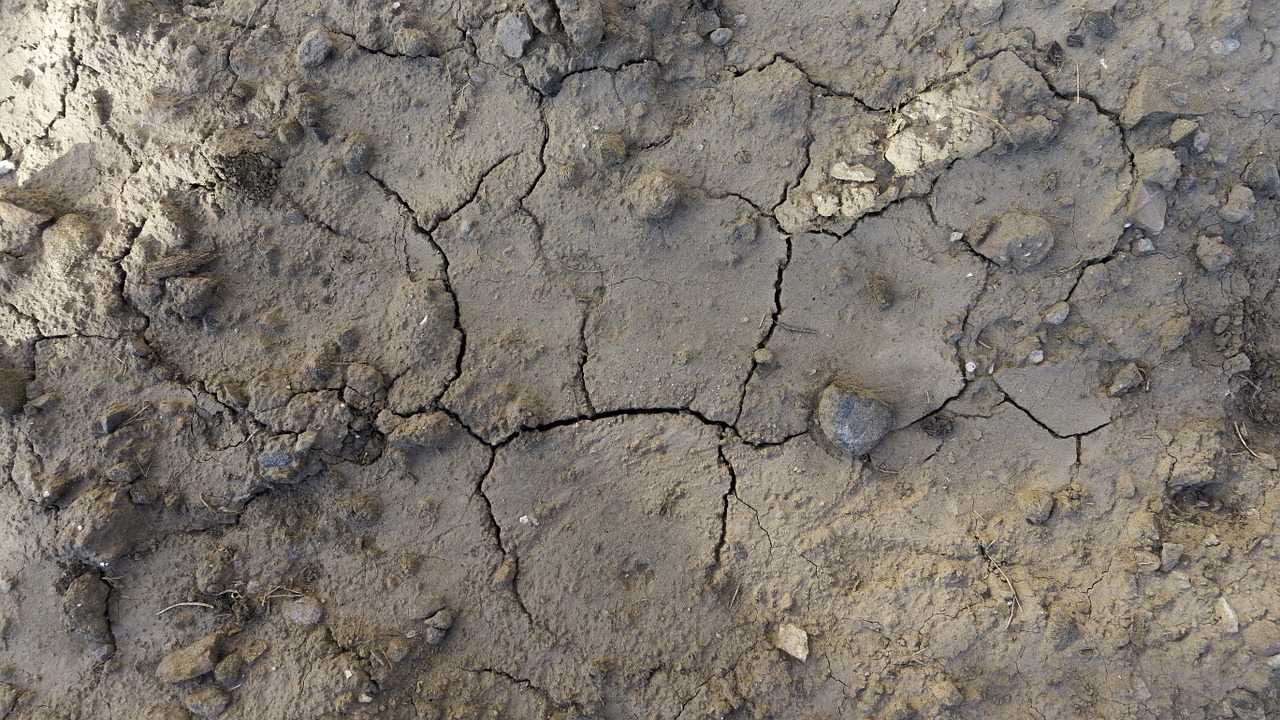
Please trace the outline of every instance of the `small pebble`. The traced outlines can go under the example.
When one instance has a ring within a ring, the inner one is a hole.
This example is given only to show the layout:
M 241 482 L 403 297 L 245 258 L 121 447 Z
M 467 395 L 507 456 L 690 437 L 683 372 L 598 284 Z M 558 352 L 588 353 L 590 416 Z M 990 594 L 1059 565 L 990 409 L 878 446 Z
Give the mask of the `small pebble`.
M 776 633 L 775 642 L 775 647 L 802 662 L 806 661 L 809 654 L 808 635 L 806 631 L 793 624 L 787 623 L 779 626 Z
M 441 643 L 454 622 L 454 617 L 451 609 L 445 608 L 425 619 L 426 630 L 424 634 L 424 641 L 430 645 L 437 645 Z
M 876 177 L 875 171 L 863 165 L 859 165 L 851 166 L 842 161 L 836 163 L 831 167 L 830 174 L 834 179 L 852 182 L 873 182 Z
M 1130 362 L 1120 368 L 1113 377 L 1107 391 L 1108 396 L 1117 397 L 1136 387 L 1144 381 L 1144 377 L 1139 367 L 1134 363 Z
M 709 33 L 709 38 L 712 43 L 718 47 L 724 47 L 732 40 L 733 34 L 733 30 L 728 28 L 719 28 Z
M 1230 189 L 1227 201 L 1218 211 L 1219 216 L 1227 222 L 1236 223 L 1250 222 L 1253 218 L 1253 210 L 1255 199 L 1253 192 L 1248 186 L 1241 184 Z
M 1049 307 L 1044 317 L 1044 323 L 1051 325 L 1060 325 L 1068 319 L 1070 312 L 1070 306 L 1066 301 L 1061 301 Z
M 297 51 L 297 60 L 302 67 L 310 69 L 322 65 L 330 56 L 334 48 L 334 44 L 327 32 L 316 30 L 307 34 L 299 45 Z
M 1134 165 L 1140 179 L 1160 186 L 1167 191 L 1173 190 L 1178 180 L 1181 176 L 1182 167 L 1175 152 L 1167 148 L 1155 148 L 1140 153 L 1135 157 Z
M 5 176 L 15 171 L 16 167 L 12 161 L 8 160 L 0 160 L 0 177 Z
M 1171 543 L 1162 545 L 1159 571 L 1167 573 L 1177 565 L 1185 550 L 1185 546 L 1181 544 Z
M 347 137 L 343 147 L 343 164 L 349 174 L 358 175 L 367 171 L 372 164 L 373 154 L 370 142 L 366 136 L 358 133 L 353 133 Z
M 1171 143 L 1176 144 L 1181 142 L 1189 137 L 1198 130 L 1199 125 L 1195 121 L 1184 119 L 1177 119 L 1170 125 L 1169 138 Z
M 1238 615 L 1225 596 L 1220 596 L 1217 607 L 1223 630 L 1228 633 L 1237 633 L 1240 629 L 1240 625 Z
M 1231 54 L 1238 50 L 1241 45 L 1240 41 L 1234 38 L 1224 38 L 1211 41 L 1209 45 L 1210 51 L 1216 55 L 1222 56 L 1226 56 Z
M 1149 232 L 1157 234 L 1163 230 L 1165 225 L 1167 209 L 1167 199 L 1165 191 L 1158 185 L 1143 181 L 1136 183 L 1131 193 L 1129 207 L 1129 216 L 1136 225 Z

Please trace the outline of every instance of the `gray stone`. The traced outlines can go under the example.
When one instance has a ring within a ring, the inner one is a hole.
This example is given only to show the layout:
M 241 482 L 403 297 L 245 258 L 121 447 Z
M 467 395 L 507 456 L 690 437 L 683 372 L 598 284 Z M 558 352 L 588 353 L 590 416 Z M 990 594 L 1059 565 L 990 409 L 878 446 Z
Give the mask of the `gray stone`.
M 160 662 L 156 669 L 157 679 L 164 683 L 175 683 L 195 678 L 213 671 L 218 662 L 222 639 L 218 633 L 212 633 L 203 637 L 192 644 L 171 653 Z
M 532 39 L 531 23 L 527 15 L 521 12 L 507 14 L 496 25 L 496 40 L 503 53 L 510 58 L 517 59 L 523 57 L 527 45 Z
M 718 47 L 724 47 L 733 39 L 733 30 L 728 28 L 719 28 L 709 33 L 709 38 L 712 43 Z
M 1159 569 L 1160 572 L 1169 572 L 1175 567 L 1185 551 L 1185 545 L 1174 543 L 1167 543 L 1162 545 Z
M 1170 142 L 1176 144 L 1185 140 L 1198 130 L 1198 122 L 1186 119 L 1180 118 L 1175 120 L 1171 124 L 1169 134 Z
M 432 645 L 438 645 L 443 641 L 454 621 L 454 614 L 450 609 L 444 608 L 425 619 L 424 623 L 426 627 L 423 636 L 426 643 Z
M 334 48 L 334 43 L 327 32 L 316 30 L 307 34 L 299 45 L 297 51 L 297 60 L 302 67 L 310 69 L 318 67 L 328 60 Z
M 1064 301 L 1060 301 L 1049 307 L 1044 316 L 1044 323 L 1052 325 L 1060 325 L 1068 319 L 1070 312 L 1070 305 Z
M 1276 159 L 1260 156 L 1249 162 L 1242 176 L 1242 180 L 1245 185 L 1252 189 L 1255 195 L 1267 198 L 1274 197 L 1280 187 L 1280 171 L 1277 167 Z
M 1167 191 L 1172 190 L 1181 176 L 1181 164 L 1173 150 L 1165 148 L 1158 148 L 1145 151 L 1136 156 L 1134 162 L 1139 178 L 1143 181 L 1159 185 Z
M 892 412 L 889 405 L 848 384 L 837 382 L 825 387 L 820 396 L 816 414 L 818 426 L 822 434 L 835 448 L 856 458 L 868 454 L 892 427 Z
M 1138 182 L 1134 187 L 1131 193 L 1128 214 L 1132 221 L 1139 227 L 1149 232 L 1157 234 L 1163 230 L 1165 224 L 1167 208 L 1166 192 L 1158 185 L 1146 182 Z
M 367 171 L 373 162 L 373 154 L 371 143 L 367 137 L 358 133 L 351 133 L 345 140 L 343 148 L 343 164 L 349 174 L 358 175 Z
M 1229 193 L 1227 201 L 1218 211 L 1219 216 L 1227 222 L 1236 223 L 1250 222 L 1253 218 L 1253 208 L 1255 201 L 1253 191 L 1247 186 L 1242 184 L 1234 186 Z

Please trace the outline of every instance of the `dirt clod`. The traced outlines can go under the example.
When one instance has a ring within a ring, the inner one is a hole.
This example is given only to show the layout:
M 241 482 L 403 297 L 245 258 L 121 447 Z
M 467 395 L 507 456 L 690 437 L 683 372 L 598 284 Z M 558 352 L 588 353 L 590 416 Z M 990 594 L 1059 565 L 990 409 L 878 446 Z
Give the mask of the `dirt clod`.
M 203 637 L 191 644 L 174 651 L 166 656 L 156 668 L 156 676 L 159 681 L 165 683 L 175 683 L 195 678 L 213 671 L 218 663 L 222 644 L 222 636 L 216 632 Z
M 207 685 L 183 695 L 183 705 L 195 716 L 201 718 L 211 718 L 221 716 L 231 703 L 231 694 L 217 685 Z
M 1055 502 L 1053 495 L 1047 488 L 1039 487 L 1023 489 L 1018 493 L 1017 500 L 1020 511 L 1029 524 L 1041 525 L 1048 521 L 1054 508 Z
M 1214 273 L 1221 271 L 1234 259 L 1234 252 L 1219 236 L 1201 236 L 1196 240 L 1195 251 L 1196 257 L 1201 267 L 1207 272 Z
M 85 644 L 89 655 L 99 664 L 114 655 L 116 648 L 107 615 L 107 606 L 110 588 L 97 573 L 84 573 L 72 580 L 62 598 L 62 613 L 64 622 L 69 632 Z
M 510 58 L 517 59 L 523 57 L 526 47 L 532 38 L 532 27 L 528 16 L 522 12 L 508 14 L 498 21 L 496 28 L 496 36 L 497 42 L 505 55 Z
M 639 218 L 650 221 L 661 221 L 671 216 L 679 203 L 681 194 L 679 185 L 675 178 L 664 172 L 655 172 L 642 177 L 632 186 L 629 197 L 630 202 Z
M 979 253 L 996 263 L 1024 270 L 1032 267 L 1043 261 L 1054 249 L 1054 236 L 1052 228 L 1045 219 L 1037 215 L 1017 212 L 1003 215 L 996 220 L 989 232 L 975 247 Z
M 304 628 L 312 628 L 319 624 L 323 616 L 323 609 L 321 604 L 317 599 L 310 597 L 302 597 L 291 601 L 285 606 L 284 615 L 289 622 Z

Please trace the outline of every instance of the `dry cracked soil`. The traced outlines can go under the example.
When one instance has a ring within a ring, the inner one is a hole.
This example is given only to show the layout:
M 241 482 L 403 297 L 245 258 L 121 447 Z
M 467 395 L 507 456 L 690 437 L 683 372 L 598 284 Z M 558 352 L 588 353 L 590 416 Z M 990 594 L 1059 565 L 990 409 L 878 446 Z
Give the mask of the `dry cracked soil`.
M 800 0 L 0 0 L 0 719 L 364 718 L 1267 718 L 1280 711 L 1280 496 L 1280 314 L 1277 188 L 1280 5 L 1274 0 Z

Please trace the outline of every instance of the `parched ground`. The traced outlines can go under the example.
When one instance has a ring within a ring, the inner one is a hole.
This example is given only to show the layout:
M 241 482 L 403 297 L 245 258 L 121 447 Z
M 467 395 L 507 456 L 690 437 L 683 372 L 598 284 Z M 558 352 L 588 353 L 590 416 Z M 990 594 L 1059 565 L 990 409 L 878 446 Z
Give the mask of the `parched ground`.
M 648 0 L 313 0 L 0 0 L 0 718 L 934 718 L 1263 718 L 1280 711 L 1280 555 L 1275 498 L 1280 438 L 1280 223 L 1276 222 L 1280 5 L 1263 0 L 1120 2 Z M 886 436 L 861 458 L 839 453 L 814 415 L 818 395 L 832 383 L 859 388 L 892 408 Z

